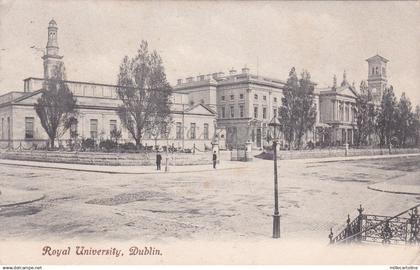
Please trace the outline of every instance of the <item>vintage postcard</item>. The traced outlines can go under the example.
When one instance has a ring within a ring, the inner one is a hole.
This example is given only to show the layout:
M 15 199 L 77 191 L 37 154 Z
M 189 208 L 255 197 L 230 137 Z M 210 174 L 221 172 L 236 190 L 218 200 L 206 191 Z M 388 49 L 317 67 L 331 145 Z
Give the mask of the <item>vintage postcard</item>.
M 0 0 L 0 263 L 4 269 L 17 269 L 27 264 L 37 269 L 49 265 L 382 265 L 386 269 L 416 269 L 420 262 L 420 5 L 418 1 L 355 2 L 347 1 L 104 1 Z

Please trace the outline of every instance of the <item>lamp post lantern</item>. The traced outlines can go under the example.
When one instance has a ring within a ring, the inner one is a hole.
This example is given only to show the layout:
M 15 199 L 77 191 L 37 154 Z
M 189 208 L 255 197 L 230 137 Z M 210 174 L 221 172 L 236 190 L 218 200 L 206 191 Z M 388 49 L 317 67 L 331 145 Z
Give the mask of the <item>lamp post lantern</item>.
M 273 150 L 274 172 L 274 204 L 273 225 L 273 238 L 280 238 L 280 219 L 278 203 L 278 185 L 277 164 L 277 139 L 279 131 L 278 130 L 280 127 L 280 123 L 277 118 L 278 117 L 273 117 L 273 118 L 268 125 L 272 131 L 273 137 Z

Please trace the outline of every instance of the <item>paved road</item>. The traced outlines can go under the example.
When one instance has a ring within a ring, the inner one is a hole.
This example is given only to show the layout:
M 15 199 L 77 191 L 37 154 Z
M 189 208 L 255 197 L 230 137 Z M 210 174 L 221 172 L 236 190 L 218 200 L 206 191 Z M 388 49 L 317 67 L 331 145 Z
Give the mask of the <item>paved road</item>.
M 53 239 L 78 238 L 86 240 L 104 239 L 117 240 L 141 239 L 147 241 L 246 239 L 266 239 L 272 235 L 273 189 L 272 161 L 256 160 L 244 168 L 230 170 L 173 174 L 143 175 L 121 175 L 0 165 L 1 174 L 0 187 L 19 190 L 32 190 L 46 194 L 46 199 L 30 204 L 0 209 L 0 240 L 21 239 L 48 240 Z M 368 213 L 392 215 L 420 202 L 420 196 L 383 193 L 367 189 L 368 185 L 397 178 L 406 175 L 420 175 L 420 156 L 403 158 L 321 162 L 292 160 L 279 162 L 280 184 L 280 204 L 282 236 L 291 239 L 312 239 L 326 242 L 330 226 L 337 229 L 344 224 L 348 213 L 355 217 L 357 208 L 361 203 Z

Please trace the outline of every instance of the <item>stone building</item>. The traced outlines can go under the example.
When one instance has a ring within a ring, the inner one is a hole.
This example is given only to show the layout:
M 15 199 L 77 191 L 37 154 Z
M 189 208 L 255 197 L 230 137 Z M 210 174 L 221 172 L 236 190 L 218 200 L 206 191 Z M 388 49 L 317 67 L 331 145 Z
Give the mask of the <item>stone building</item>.
M 217 110 L 217 127 L 221 130 L 225 130 L 225 134 L 220 134 L 219 139 L 224 140 L 227 148 L 234 148 L 243 146 L 246 141 L 251 141 L 254 148 L 261 148 L 266 141 L 267 125 L 274 116 L 278 116 L 279 108 L 281 106 L 282 92 L 285 82 L 281 80 L 251 74 L 249 69 L 245 67 L 239 73 L 232 68 L 226 76 L 223 72 L 215 73 L 186 78 L 186 80 L 179 79 L 174 89 L 175 92 L 189 95 L 191 104 L 203 104 Z
M 318 137 L 316 141 L 322 143 L 326 142 L 338 145 L 347 143 L 352 145 L 354 140 L 355 116 L 355 106 L 357 95 L 358 95 L 354 85 L 350 85 L 347 81 L 345 71 L 343 75 L 343 80 L 340 86 L 336 86 L 336 79 L 334 76 L 334 82 L 332 87 L 322 88 L 316 89 L 319 93 L 319 110 L 318 115 L 321 117 L 318 125 Z M 323 127 L 330 128 L 331 132 L 320 134 L 319 129 Z
M 63 57 L 59 55 L 59 49 L 57 39 L 58 28 L 55 21 L 51 20 L 48 27 L 48 40 L 45 53 L 43 57 L 44 69 L 44 78 L 37 78 L 31 77 L 24 80 L 24 91 L 12 91 L 0 97 L 0 118 L 1 122 L 0 131 L 0 148 L 15 147 L 21 146 L 27 148 L 35 144 L 38 146 L 45 145 L 48 136 L 42 127 L 39 119 L 34 109 L 34 105 L 41 94 L 45 78 L 50 78 L 55 67 L 63 62 Z M 111 130 L 117 129 L 122 131 L 121 142 L 133 142 L 128 131 L 124 129 L 116 112 L 117 108 L 121 103 L 117 96 L 116 85 L 73 81 L 64 81 L 77 99 L 78 121 L 77 126 L 71 127 L 79 134 L 80 138 L 93 138 L 96 142 L 111 138 Z M 146 134 L 142 144 L 163 146 L 168 145 L 183 148 L 193 148 L 194 146 L 200 150 L 211 147 L 211 143 L 216 131 L 216 112 L 211 108 L 203 104 L 191 105 L 188 94 L 173 93 L 172 98 L 171 112 L 172 124 L 167 133 L 156 135 Z M 61 137 L 61 144 L 65 144 L 69 137 L 69 131 Z
M 157 136 L 146 134 L 142 143 L 150 145 L 173 145 L 180 148 L 191 148 L 195 145 L 199 149 L 203 150 L 211 147 L 212 140 L 218 140 L 221 148 L 240 148 L 249 140 L 254 148 L 260 149 L 267 144 L 267 136 L 268 124 L 274 117 L 279 115 L 285 85 L 285 81 L 252 74 L 246 66 L 239 72 L 232 68 L 226 75 L 222 72 L 213 73 L 179 80 L 173 88 L 171 113 L 172 121 L 168 135 L 164 134 Z M 34 104 L 39 96 L 45 78 L 50 78 L 55 67 L 63 62 L 63 56 L 60 56 L 57 36 L 58 30 L 56 22 L 51 20 L 48 27 L 48 41 L 43 59 L 44 69 L 44 78 L 31 77 L 24 80 L 24 91 L 12 91 L 0 97 L 0 110 L 1 128 L 0 147 L 7 145 L 15 146 L 22 144 L 44 144 L 47 137 L 34 110 Z M 345 72 L 342 83 L 338 86 L 335 78 L 332 87 L 316 88 L 314 94 L 314 102 L 317 112 L 316 123 L 313 130 L 304 135 L 303 141 L 323 143 L 327 141 L 336 145 L 354 142 L 355 118 L 354 120 L 355 104 L 358 93 L 353 85 L 348 84 Z M 78 115 L 77 133 L 83 138 L 93 138 L 98 141 L 110 138 L 111 129 L 122 129 L 122 142 L 133 141 L 122 125 L 115 111 L 120 103 L 116 93 L 117 85 L 72 81 L 68 80 L 67 84 L 77 99 Z M 374 97 L 374 101 L 378 106 L 387 83 L 387 59 L 379 55 L 368 58 L 368 87 Z M 280 137 L 279 146 L 285 146 L 285 141 Z M 67 140 L 70 134 L 65 134 L 62 139 Z M 326 129 L 330 129 L 329 133 L 320 133 Z
M 178 93 L 188 94 L 191 104 L 204 104 L 217 111 L 217 128 L 226 132 L 218 137 L 223 140 L 228 148 L 241 147 L 247 141 L 251 141 L 253 148 L 261 149 L 267 143 L 266 139 L 267 133 L 267 125 L 274 116 L 278 115 L 282 100 L 285 81 L 251 74 L 249 68 L 244 68 L 238 73 L 233 69 L 227 74 L 220 72 L 183 79 L 179 79 L 173 90 Z M 316 122 L 313 130 L 305 134 L 303 140 L 321 144 L 326 143 L 334 145 L 341 145 L 347 143 L 351 145 L 354 143 L 355 117 L 355 106 L 358 93 L 354 85 L 350 85 L 344 71 L 342 83 L 338 86 L 335 78 L 332 86 L 324 88 L 316 88 L 314 92 L 314 105 L 317 111 Z M 384 90 L 387 85 L 386 66 L 388 60 L 381 56 L 376 55 L 368 59 L 368 87 L 374 98 L 374 103 L 379 104 Z M 284 147 L 285 141 L 280 137 L 279 145 Z

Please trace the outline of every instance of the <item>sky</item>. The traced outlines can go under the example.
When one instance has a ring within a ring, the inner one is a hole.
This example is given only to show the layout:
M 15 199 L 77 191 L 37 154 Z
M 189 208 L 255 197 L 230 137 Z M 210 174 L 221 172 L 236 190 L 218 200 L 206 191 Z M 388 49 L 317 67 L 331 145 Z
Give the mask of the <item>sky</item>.
M 297 71 L 308 70 L 319 87 L 331 86 L 334 74 L 341 83 L 343 71 L 346 71 L 348 81 L 359 85 L 361 80 L 367 80 L 367 64 L 366 59 L 378 53 L 388 59 L 388 78 L 398 96 L 405 91 L 414 104 L 420 104 L 420 2 L 331 2 L 217 1 L 185 2 L 177 1 L 161 2 L 143 1 L 16 1 L 0 0 L 0 94 L 23 90 L 23 79 L 29 77 L 41 77 L 43 73 L 42 52 L 29 47 L 45 48 L 47 41 L 47 25 L 53 17 L 58 25 L 58 41 L 69 80 L 116 84 L 120 62 L 125 55 L 134 56 L 142 40 L 147 40 L 150 48 L 155 49 L 162 57 L 169 82 L 175 84 L 177 79 L 222 71 L 227 73 L 232 67 L 239 71 L 245 66 L 251 69 L 251 73 L 286 80 L 291 67 L 296 67 Z

